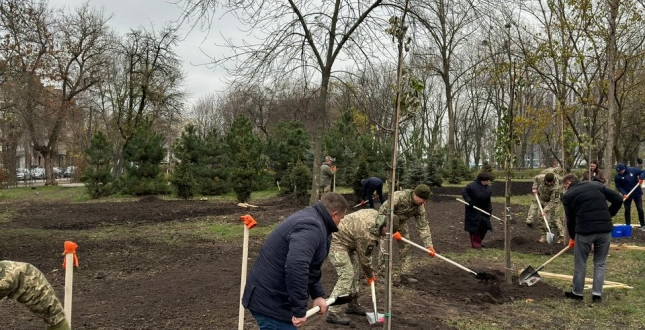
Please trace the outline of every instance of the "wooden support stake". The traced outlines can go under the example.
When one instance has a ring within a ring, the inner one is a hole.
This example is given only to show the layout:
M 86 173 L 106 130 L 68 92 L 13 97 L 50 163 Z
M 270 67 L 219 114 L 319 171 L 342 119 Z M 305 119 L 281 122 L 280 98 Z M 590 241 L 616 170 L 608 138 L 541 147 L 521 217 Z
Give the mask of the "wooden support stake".
M 65 282 L 64 311 L 65 317 L 70 327 L 71 327 L 72 323 L 72 302 L 73 280 L 73 268 L 78 266 L 78 259 L 76 255 L 76 249 L 78 245 L 71 241 L 65 241 L 64 246 L 64 250 L 63 254 L 65 258 L 63 264 L 63 269 L 65 269 Z
M 244 223 L 243 254 L 242 259 L 241 281 L 240 292 L 239 308 L 238 321 L 238 330 L 244 330 L 244 307 L 242 304 L 242 299 L 246 282 L 247 269 L 248 249 L 249 234 L 250 230 L 258 224 L 251 215 L 247 214 L 248 215 L 240 216 L 240 221 L 241 219 Z

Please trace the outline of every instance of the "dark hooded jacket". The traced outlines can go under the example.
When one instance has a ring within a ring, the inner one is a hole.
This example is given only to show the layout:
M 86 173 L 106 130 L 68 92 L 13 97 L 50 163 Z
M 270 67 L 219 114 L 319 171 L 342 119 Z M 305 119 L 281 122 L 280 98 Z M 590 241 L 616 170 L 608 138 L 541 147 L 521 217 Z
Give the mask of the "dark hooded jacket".
M 483 220 L 492 232 L 492 225 L 489 217 L 473 207 L 476 206 L 481 209 L 487 211 L 489 214 L 492 213 L 492 206 L 491 199 L 492 191 L 490 187 L 491 186 L 483 185 L 480 181 L 476 180 L 466 186 L 462 192 L 462 196 L 469 205 L 465 205 L 465 211 L 464 228 L 467 232 L 476 234 L 479 233 L 480 223 Z
M 562 199 L 567 221 L 567 229 L 571 238 L 575 239 L 575 234 L 586 235 L 610 232 L 613 230 L 612 218 L 620 209 L 624 200 L 618 192 L 608 188 L 599 182 L 591 181 L 583 181 L 574 180 L 569 186 Z M 607 208 L 607 200 L 611 204 Z
M 339 231 L 330 215 L 320 202 L 290 216 L 280 223 L 265 241 L 247 280 L 242 300 L 243 306 L 254 312 L 290 323 L 293 315 L 300 318 L 305 316 L 309 297 L 313 299 L 326 296 L 320 280 L 321 276 L 321 267 L 329 252 L 331 241 L 331 233 Z

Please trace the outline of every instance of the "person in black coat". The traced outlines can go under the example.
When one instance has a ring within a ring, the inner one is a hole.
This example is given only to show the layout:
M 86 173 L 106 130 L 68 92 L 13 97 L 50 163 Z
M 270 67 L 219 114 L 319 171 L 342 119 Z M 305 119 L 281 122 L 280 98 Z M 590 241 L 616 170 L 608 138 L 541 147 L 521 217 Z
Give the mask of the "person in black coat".
M 313 298 L 313 306 L 320 306 L 319 314 L 324 314 L 327 310 L 324 291 L 321 281 L 321 267 L 329 252 L 332 234 L 338 231 L 338 226 L 347 211 L 347 202 L 343 196 L 337 193 L 331 192 L 322 196 L 321 201 L 286 218 L 267 237 L 247 280 L 242 298 L 242 305 L 249 310 L 256 320 L 260 329 L 295 329 L 303 325 L 307 320 L 305 316 L 309 297 Z
M 583 300 L 583 292 L 586 274 L 586 265 L 589 254 L 593 245 L 593 253 L 594 271 L 592 289 L 592 302 L 601 302 L 603 285 L 605 274 L 605 265 L 611 243 L 611 233 L 613 229 L 612 217 L 616 215 L 622 206 L 623 198 L 618 192 L 610 189 L 598 182 L 580 182 L 575 174 L 569 174 L 563 178 L 563 186 L 566 191 L 562 198 L 565 213 L 567 221 L 567 229 L 570 236 L 569 247 L 574 249 L 574 269 L 572 290 L 564 293 L 567 298 L 575 300 Z M 609 208 L 606 202 L 610 203 Z
M 374 191 L 378 195 L 380 203 L 383 204 L 385 201 L 382 191 L 383 186 L 383 182 L 380 178 L 376 177 L 370 177 L 361 181 L 362 187 L 362 196 L 361 205 L 366 205 L 366 198 L 369 202 L 370 208 L 374 208 L 374 204 L 373 197 Z
M 490 214 L 492 213 L 492 204 L 491 199 L 492 191 L 490 187 L 492 176 L 489 172 L 481 172 L 474 181 L 469 184 L 463 189 L 462 194 L 463 199 L 470 205 L 465 205 L 465 211 L 464 228 L 470 235 L 471 244 L 473 249 L 480 249 L 482 246 L 482 242 L 488 230 L 492 231 L 492 225 L 489 216 L 474 208 L 474 206 L 486 211 Z

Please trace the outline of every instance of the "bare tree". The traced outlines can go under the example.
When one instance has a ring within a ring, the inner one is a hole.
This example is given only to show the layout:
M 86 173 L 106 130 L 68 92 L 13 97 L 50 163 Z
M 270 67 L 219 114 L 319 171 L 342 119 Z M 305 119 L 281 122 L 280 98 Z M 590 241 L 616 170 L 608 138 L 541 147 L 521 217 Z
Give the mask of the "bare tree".
M 224 64 L 228 59 L 238 59 L 238 65 L 230 71 L 234 76 L 244 80 L 262 80 L 268 77 L 275 77 L 274 73 L 285 75 L 294 74 L 310 77 L 315 72 L 319 74 L 316 109 L 314 116 L 316 126 L 312 133 L 314 145 L 314 155 L 311 203 L 317 202 L 322 148 L 322 135 L 328 120 L 328 111 L 327 100 L 329 83 L 336 63 L 341 59 L 355 60 L 359 58 L 368 63 L 374 60 L 373 51 L 378 48 L 379 41 L 376 37 L 382 30 L 374 26 L 386 26 L 387 15 L 373 15 L 376 9 L 384 5 L 383 0 L 367 1 L 353 1 L 313 2 L 305 0 L 274 0 L 239 2 L 230 2 L 214 0 L 183 0 L 184 12 L 187 18 L 195 15 L 208 26 L 212 17 L 212 12 L 218 9 L 233 13 L 241 22 L 247 25 L 250 33 L 257 33 L 256 42 L 247 41 L 243 44 L 236 44 L 229 40 L 227 44 L 234 54 L 230 56 L 212 60 L 214 65 Z M 366 47 L 369 43 L 374 47 L 370 48 Z

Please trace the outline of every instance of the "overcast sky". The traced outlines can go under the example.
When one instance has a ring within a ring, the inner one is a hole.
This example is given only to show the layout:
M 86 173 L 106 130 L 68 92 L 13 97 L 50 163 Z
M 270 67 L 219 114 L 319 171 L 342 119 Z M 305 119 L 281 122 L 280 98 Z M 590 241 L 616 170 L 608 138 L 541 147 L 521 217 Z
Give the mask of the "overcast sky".
M 239 23 L 230 17 L 223 21 L 214 21 L 210 31 L 211 35 L 205 40 L 207 36 L 205 32 L 201 32 L 198 28 L 188 33 L 188 25 L 180 30 L 180 37 L 184 37 L 177 47 L 176 52 L 183 62 L 183 69 L 185 73 L 184 88 L 188 93 L 187 110 L 191 107 L 194 101 L 207 94 L 223 89 L 225 85 L 222 79 L 226 73 L 220 68 L 214 70 L 201 65 L 209 61 L 209 57 L 218 56 L 225 50 L 214 47 L 214 40 L 220 36 L 220 32 L 229 35 L 233 33 L 239 33 L 237 27 Z M 180 10 L 176 5 L 163 0 L 89 0 L 90 7 L 102 8 L 106 14 L 112 15 L 109 25 L 121 34 L 127 33 L 129 29 L 144 26 L 149 28 L 152 24 L 156 29 L 163 27 L 166 22 L 175 21 L 180 17 Z M 73 8 L 78 7 L 87 1 L 85 0 L 48 0 L 51 8 L 61 8 L 67 6 Z

